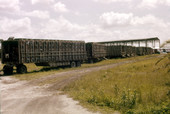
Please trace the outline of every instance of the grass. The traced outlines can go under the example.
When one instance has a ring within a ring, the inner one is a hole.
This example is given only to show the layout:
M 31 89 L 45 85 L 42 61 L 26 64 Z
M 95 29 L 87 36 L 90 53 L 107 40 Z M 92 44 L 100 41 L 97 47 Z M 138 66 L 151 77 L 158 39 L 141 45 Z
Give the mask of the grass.
M 127 58 L 118 58 L 114 59 L 116 58 L 112 59 L 109 59 L 105 60 L 92 64 L 84 64 L 83 63 L 82 68 L 94 67 L 98 66 L 111 64 L 125 61 L 130 60 L 139 60 L 151 57 L 155 57 L 160 55 L 157 54 L 152 55 L 140 56 L 138 56 Z
M 117 67 L 109 69 L 96 72 L 90 73 L 78 80 L 65 87 L 63 90 L 64 91 L 76 100 L 80 101 L 81 104 L 88 108 L 96 111 L 100 110 L 103 113 L 112 113 L 116 110 L 122 113 L 131 113 L 129 114 L 138 113 L 144 114 L 147 113 L 152 113 L 157 114 L 170 113 L 170 53 L 162 58 L 155 57 L 154 59 L 148 59 L 144 61 L 140 61 L 135 63 L 127 64 Z M 136 59 L 141 59 L 146 57 L 140 57 Z

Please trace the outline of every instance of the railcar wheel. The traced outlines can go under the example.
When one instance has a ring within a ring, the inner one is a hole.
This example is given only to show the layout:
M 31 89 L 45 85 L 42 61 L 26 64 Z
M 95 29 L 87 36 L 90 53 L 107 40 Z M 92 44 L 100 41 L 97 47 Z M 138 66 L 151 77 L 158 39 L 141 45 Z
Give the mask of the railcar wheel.
M 76 64 L 77 67 L 81 67 L 81 62 L 79 60 Z
M 70 67 L 72 68 L 76 67 L 76 63 L 73 61 L 72 63 L 71 61 Z
M 26 73 L 27 71 L 27 67 L 26 66 L 21 64 L 22 65 L 18 65 L 17 68 L 17 73 L 22 74 Z
M 4 75 L 12 75 L 13 73 L 13 68 L 14 67 L 5 65 L 3 68 Z

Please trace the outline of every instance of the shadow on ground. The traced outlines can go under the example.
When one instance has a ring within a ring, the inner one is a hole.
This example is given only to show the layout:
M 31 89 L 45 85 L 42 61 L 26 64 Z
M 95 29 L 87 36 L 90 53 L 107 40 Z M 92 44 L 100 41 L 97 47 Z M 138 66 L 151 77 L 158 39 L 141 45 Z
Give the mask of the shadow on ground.
M 48 72 L 47 71 L 55 70 L 58 71 L 56 70 L 71 68 L 68 66 L 64 67 L 46 67 L 42 68 L 39 70 L 35 70 L 27 72 L 27 74 L 35 73 L 42 72 L 46 72 L 44 71 Z M 13 75 L 18 73 L 14 72 L 13 73 L 13 74 L 8 75 L 4 75 L 2 70 L 0 73 L 0 78 L 2 76 L 13 76 Z M 16 71 L 16 69 L 13 70 Z

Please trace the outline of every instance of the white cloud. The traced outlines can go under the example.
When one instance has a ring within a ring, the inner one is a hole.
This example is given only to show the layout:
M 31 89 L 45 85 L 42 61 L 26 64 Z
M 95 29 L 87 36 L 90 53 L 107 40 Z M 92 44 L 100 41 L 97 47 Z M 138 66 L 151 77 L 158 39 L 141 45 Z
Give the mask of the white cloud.
M 69 11 L 66 7 L 66 5 L 60 2 L 56 2 L 58 3 L 54 4 L 54 10 L 57 12 L 68 12 Z
M 61 15 L 59 18 L 55 19 L 51 19 L 44 24 L 41 24 L 41 29 L 38 30 L 41 32 L 38 32 L 37 36 L 41 37 L 44 36 L 48 38 L 48 37 L 51 38 L 60 38 L 69 39 L 73 38 L 74 40 L 74 35 L 82 31 L 83 29 L 83 27 L 77 24 L 73 23 L 72 23 L 63 17 Z
M 106 13 L 105 13 L 100 16 L 100 20 L 103 26 L 106 27 L 123 26 L 125 26 L 130 24 L 132 19 L 133 15 L 132 13 L 118 13 L 112 12 L 108 12 Z
M 71 23 L 70 21 L 65 18 L 61 16 L 59 18 L 55 19 L 51 19 L 44 24 L 43 23 L 39 29 L 37 27 L 37 32 L 34 33 L 34 37 L 36 37 L 40 38 L 40 37 L 60 39 L 69 40 L 77 40 L 94 41 L 102 41 L 104 37 L 111 37 L 112 33 L 112 32 L 101 29 L 99 25 L 92 24 L 86 25 L 80 25 L 75 23 Z
M 170 35 L 168 31 L 170 27 L 170 23 L 165 21 L 161 18 L 156 17 L 153 15 L 137 16 L 132 13 L 124 13 L 106 12 L 108 13 L 103 13 L 100 17 L 100 26 L 99 26 L 96 28 L 100 30 L 100 33 L 97 33 L 94 38 L 97 40 L 97 37 L 101 38 L 103 41 L 110 40 L 110 41 L 115 40 L 119 40 L 143 38 L 155 37 L 156 36 L 160 38 L 162 40 L 160 41 L 165 41 L 169 35 Z M 102 33 L 103 39 L 100 35 L 96 35 L 99 34 Z
M 6 18 L 1 18 L 0 20 L 0 24 L 1 26 L 0 27 L 1 37 L 6 37 L 19 35 L 20 36 L 24 36 L 24 34 L 29 34 L 31 30 L 31 20 L 27 17 L 24 18 L 15 20 Z
M 32 4 L 36 4 L 40 3 L 47 4 L 54 2 L 54 0 L 31 0 Z
M 151 8 L 155 8 L 159 5 L 163 5 L 167 6 L 165 5 L 170 6 L 170 0 L 143 0 L 139 6 L 138 7 L 144 8 L 142 7 Z
M 133 0 L 93 0 L 96 2 L 106 3 L 119 2 L 131 2 Z
M 48 21 L 50 22 L 46 24 L 48 24 L 54 29 L 55 27 L 55 31 L 56 30 L 63 31 L 61 30 L 66 31 L 70 31 L 81 30 L 81 26 L 77 25 L 79 24 L 74 24 L 69 21 L 63 17 L 61 16 L 56 20 L 52 19 Z
M 151 15 L 147 15 L 142 17 L 137 16 L 133 16 L 135 15 L 131 13 L 125 14 L 124 12 L 123 14 L 115 13 L 117 15 L 114 17 L 118 20 L 113 19 L 113 13 L 111 16 L 110 20 L 105 20 L 109 22 L 108 29 L 102 28 L 104 27 L 99 25 L 102 23 L 91 24 L 85 25 L 81 25 L 74 23 L 71 22 L 65 18 L 61 16 L 58 18 L 53 19 L 49 19 L 46 23 L 41 23 L 39 27 L 35 25 L 33 29 L 31 25 L 31 21 L 28 17 L 20 19 L 15 20 L 6 18 L 0 18 L 0 22 L 1 26 L 0 27 L 1 37 L 6 35 L 3 34 L 7 34 L 6 37 L 13 36 L 17 37 L 42 38 L 50 38 L 70 40 L 75 40 L 96 41 L 107 41 L 128 39 L 139 38 L 144 38 L 156 36 L 161 37 L 165 41 L 170 25 L 164 26 L 155 24 L 159 22 L 164 24 L 166 23 L 162 20 Z M 129 26 L 127 29 L 124 29 L 126 25 Z M 110 26 L 115 26 L 116 24 L 117 28 L 111 27 Z M 119 23 L 118 19 L 121 20 Z
M 161 8 L 165 6 L 170 6 L 170 0 L 115 0 L 96 0 L 81 2 L 77 2 L 76 0 L 70 1 L 72 2 L 57 0 L 31 0 L 31 5 L 28 0 L 0 0 L 0 29 L 1 37 L 17 36 L 22 37 L 46 38 L 69 39 L 74 39 L 90 41 L 118 40 L 120 39 L 143 38 L 157 36 L 163 39 L 169 38 L 170 34 L 170 23 L 169 19 L 170 17 L 167 13 L 169 9 L 167 8 Z M 149 11 L 149 10 L 146 11 L 136 8 L 132 11 L 133 6 L 135 6 L 138 5 L 143 9 L 150 8 L 157 8 L 159 9 Z M 54 14 L 54 10 L 61 13 L 70 12 L 64 15 L 69 19 L 62 17 L 57 18 L 59 14 Z M 107 12 L 111 10 L 124 12 L 125 13 L 114 12 Z M 95 4 L 98 3 L 108 3 L 107 5 Z M 102 12 L 106 12 L 100 15 L 102 16 L 97 15 Z M 75 4 L 79 5 L 75 9 Z M 140 16 L 134 14 L 140 13 Z M 160 17 L 153 16 L 155 15 L 160 16 Z M 78 12 L 72 12 L 76 10 Z M 130 12 L 126 14 L 125 12 Z
M 20 10 L 19 4 L 20 6 L 19 0 L 0 0 L 0 10 L 3 11 L 1 10 L 6 11 L 13 11 L 14 10 L 15 11 Z
M 136 16 L 135 17 L 133 13 L 120 13 L 110 12 L 106 12 L 108 13 L 103 13 L 100 17 L 100 21 L 102 25 L 105 28 L 116 27 L 135 26 L 139 26 L 143 25 L 150 26 L 156 27 L 154 26 L 161 27 L 166 27 L 166 23 L 163 20 L 156 17 L 152 15 L 146 15 L 142 17 Z
M 49 12 L 47 11 L 43 11 L 35 10 L 31 12 L 24 12 L 23 14 L 27 16 L 36 17 L 42 19 L 47 19 L 51 16 L 49 16 Z
M 133 18 L 131 22 L 132 25 L 138 25 L 136 26 L 141 25 L 156 26 L 159 27 L 166 27 L 166 22 L 163 21 L 163 20 L 156 17 L 152 15 L 145 15 L 147 16 L 140 17 L 136 16 L 134 17 Z

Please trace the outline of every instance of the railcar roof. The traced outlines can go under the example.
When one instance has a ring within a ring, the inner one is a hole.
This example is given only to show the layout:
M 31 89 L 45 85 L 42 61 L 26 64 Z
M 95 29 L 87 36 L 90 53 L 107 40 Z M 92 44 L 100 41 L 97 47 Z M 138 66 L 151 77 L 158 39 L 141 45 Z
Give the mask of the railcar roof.
M 55 39 L 57 40 L 51 39 L 38 39 L 24 38 L 16 38 L 14 39 L 13 40 L 16 41 L 24 40 L 29 41 L 34 41 L 32 40 L 37 41 L 60 41 L 73 42 L 86 42 L 82 40 L 61 40 Z M 11 40 L 11 41 L 12 41 L 12 40 Z

